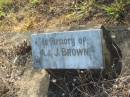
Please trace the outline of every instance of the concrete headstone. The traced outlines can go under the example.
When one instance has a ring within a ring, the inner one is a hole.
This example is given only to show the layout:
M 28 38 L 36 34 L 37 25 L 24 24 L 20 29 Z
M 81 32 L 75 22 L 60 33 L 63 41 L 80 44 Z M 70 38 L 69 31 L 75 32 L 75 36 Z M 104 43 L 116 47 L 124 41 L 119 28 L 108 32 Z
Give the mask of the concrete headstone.
M 34 65 L 35 68 L 38 68 L 43 69 L 41 68 L 48 69 L 103 69 L 104 67 L 103 55 L 102 46 L 102 40 L 103 34 L 101 29 L 88 29 L 90 30 L 85 30 L 67 31 L 63 32 L 45 33 L 33 34 L 32 37 L 32 50 Z

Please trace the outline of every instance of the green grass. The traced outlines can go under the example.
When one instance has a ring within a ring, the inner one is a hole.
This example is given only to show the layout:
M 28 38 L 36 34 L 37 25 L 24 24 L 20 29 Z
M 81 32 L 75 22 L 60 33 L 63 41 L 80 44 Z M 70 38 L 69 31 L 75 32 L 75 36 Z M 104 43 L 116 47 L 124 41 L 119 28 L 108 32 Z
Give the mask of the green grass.
M 30 0 L 30 2 L 32 5 L 36 5 L 40 3 L 40 0 Z
M 89 13 L 92 8 L 94 4 L 95 0 L 89 0 L 87 1 L 82 2 L 79 4 L 74 4 L 71 6 L 72 12 L 70 13 L 65 17 L 70 18 L 73 20 L 80 20 L 86 17 L 87 13 L 88 15 Z
M 0 0 L 0 8 L 7 4 L 12 3 L 12 0 Z
M 5 16 L 5 12 L 4 12 L 0 10 L 0 17 L 4 17 Z
M 115 0 L 115 2 L 108 6 L 109 5 L 100 5 L 99 3 L 98 8 L 102 9 L 106 12 L 108 16 L 117 21 L 122 22 L 122 19 L 123 21 L 125 17 L 127 12 L 126 11 L 127 6 L 130 6 L 130 0 Z
M 4 6 L 7 6 L 12 3 L 12 0 L 0 0 L 0 18 L 5 16 L 6 14 L 4 10 L 3 9 Z

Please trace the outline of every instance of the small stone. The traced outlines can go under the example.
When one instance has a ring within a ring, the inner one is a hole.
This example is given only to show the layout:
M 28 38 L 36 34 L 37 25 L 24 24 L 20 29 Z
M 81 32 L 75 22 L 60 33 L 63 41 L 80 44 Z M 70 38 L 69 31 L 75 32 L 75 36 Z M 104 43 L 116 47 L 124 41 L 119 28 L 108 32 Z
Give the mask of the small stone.
M 119 87 L 117 85 L 113 85 L 113 88 L 116 89 Z
M 18 77 L 17 76 L 17 80 L 20 80 L 22 78 Z
M 73 81 L 76 82 L 76 79 L 74 77 Z
M 84 71 L 82 70 L 79 72 L 84 73 Z
M 56 83 L 56 79 L 52 79 L 52 82 L 55 83 Z
M 110 36 L 114 39 L 117 37 L 114 35 Z
M 62 93 L 62 96 L 65 96 L 65 93 Z

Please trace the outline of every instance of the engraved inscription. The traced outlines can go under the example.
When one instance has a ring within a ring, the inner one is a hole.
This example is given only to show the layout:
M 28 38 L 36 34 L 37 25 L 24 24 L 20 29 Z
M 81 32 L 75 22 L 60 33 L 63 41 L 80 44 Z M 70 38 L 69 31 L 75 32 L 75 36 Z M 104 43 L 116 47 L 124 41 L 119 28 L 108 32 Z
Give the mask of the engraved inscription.
M 58 33 L 40 34 L 32 35 L 32 52 L 34 57 L 33 58 L 35 63 L 34 66 L 40 68 L 38 67 L 42 68 L 63 69 L 90 69 L 99 68 L 103 68 L 103 64 L 102 47 L 102 30 L 100 29 L 90 29 L 92 30 L 75 31 Z M 37 58 L 35 57 L 36 55 L 37 57 Z

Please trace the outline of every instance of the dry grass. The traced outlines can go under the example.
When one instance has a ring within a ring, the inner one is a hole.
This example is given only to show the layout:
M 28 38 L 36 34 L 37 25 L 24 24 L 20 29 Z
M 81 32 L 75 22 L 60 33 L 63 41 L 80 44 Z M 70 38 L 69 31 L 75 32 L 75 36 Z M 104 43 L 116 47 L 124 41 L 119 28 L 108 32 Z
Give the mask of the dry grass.
M 51 29 L 55 30 L 54 29 L 55 27 L 68 26 L 82 24 L 88 25 L 91 24 L 98 24 L 100 23 L 108 25 L 116 25 L 115 21 L 109 19 L 101 10 L 95 10 L 94 4 L 94 0 L 78 0 L 75 2 L 76 0 L 72 0 L 70 3 L 70 0 L 38 0 L 12 0 L 14 1 L 6 0 L 1 0 L 0 2 L 0 6 L 1 6 L 5 5 L 4 14 L 0 20 L 0 53 L 3 56 L 0 56 L 0 77 L 2 77 L 5 81 L 10 82 L 14 84 L 17 79 L 22 78 L 21 76 L 25 70 L 28 66 L 24 64 L 26 66 L 21 66 L 21 65 L 17 67 L 16 65 L 10 63 L 10 61 L 14 60 L 16 56 L 15 56 L 13 52 L 9 52 L 13 50 L 12 44 L 15 41 L 21 41 L 21 37 L 22 37 L 19 33 L 16 40 L 15 39 L 15 34 L 10 35 L 9 33 L 8 34 L 2 33 L 1 32 L 28 32 L 28 31 L 35 32 L 35 31 L 44 32 L 46 28 Z M 76 93 L 80 93 L 83 97 L 106 97 L 119 97 L 129 97 L 130 93 L 130 69 L 129 71 L 130 65 L 130 54 L 129 50 L 130 48 L 130 44 L 129 39 L 125 40 L 125 38 L 122 40 L 126 42 L 122 43 L 121 44 L 123 55 L 124 64 L 123 65 L 122 73 L 117 79 L 109 80 L 98 80 L 97 82 L 93 81 L 89 83 L 85 83 L 84 81 L 85 77 L 82 78 L 82 80 L 79 76 L 77 80 L 81 82 L 82 84 L 75 86 L 72 91 L 68 91 L 70 92 L 70 97 L 76 97 Z M 130 25 L 130 15 L 127 15 L 125 21 L 128 23 L 125 25 Z M 28 89 L 31 84 L 28 84 L 29 86 L 23 86 L 21 90 L 25 91 L 24 88 Z M 13 85 L 11 90 L 12 93 L 15 85 Z M 26 83 L 28 83 L 28 80 L 24 79 L 23 82 L 26 80 Z M 12 40 L 10 40 L 10 37 L 13 37 Z M 28 63 L 30 67 L 30 65 L 32 63 Z M 24 78 L 27 78 L 26 74 Z M 17 91 L 14 90 L 15 94 Z M 8 78 L 4 77 L 6 76 L 10 78 Z M 75 90 L 79 92 L 74 92 Z M 91 74 L 88 75 L 91 77 Z M 6 75 L 8 74 L 9 76 Z

